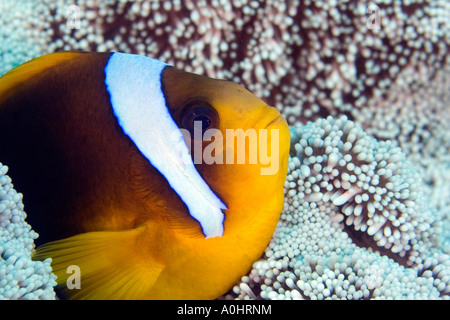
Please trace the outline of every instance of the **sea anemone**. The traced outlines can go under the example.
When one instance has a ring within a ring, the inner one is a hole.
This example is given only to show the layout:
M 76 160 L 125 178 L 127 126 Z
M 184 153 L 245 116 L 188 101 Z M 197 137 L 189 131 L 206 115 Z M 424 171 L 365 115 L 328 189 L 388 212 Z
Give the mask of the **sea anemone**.
M 26 215 L 22 201 L 23 195 L 16 192 L 12 185 L 10 177 L 6 175 L 8 168 L 0 163 L 0 299 L 55 299 L 55 294 L 53 288 L 56 284 L 56 276 L 52 275 L 51 259 L 47 259 L 43 261 L 31 261 L 31 255 L 34 249 L 34 241 L 38 236 L 25 221 Z
M 301 127 L 293 127 L 293 145 L 295 170 L 296 174 L 288 176 L 288 181 L 298 184 L 293 188 L 299 196 L 309 202 L 331 202 L 340 209 L 340 214 L 333 219 L 343 221 L 344 225 L 352 228 L 348 231 L 363 245 L 369 246 L 373 245 L 405 259 L 407 264 L 412 265 L 416 252 L 414 246 L 418 232 L 429 228 L 429 223 L 426 218 L 429 214 L 425 214 L 423 196 L 420 189 L 421 179 L 417 171 L 411 168 L 400 148 L 393 145 L 392 141 L 378 141 L 368 135 L 345 117 L 335 120 L 330 117 Z

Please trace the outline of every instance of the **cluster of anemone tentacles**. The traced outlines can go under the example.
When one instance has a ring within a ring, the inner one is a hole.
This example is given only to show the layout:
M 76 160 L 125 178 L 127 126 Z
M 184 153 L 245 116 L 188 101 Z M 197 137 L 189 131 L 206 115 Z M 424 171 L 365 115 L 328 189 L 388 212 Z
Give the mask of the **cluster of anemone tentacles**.
M 23 196 L 14 189 L 10 177 L 6 175 L 8 168 L 0 163 L 0 299 L 55 299 L 55 294 L 53 288 L 56 284 L 56 277 L 52 273 L 52 269 L 50 265 L 50 259 L 43 261 L 31 261 L 31 255 L 34 249 L 34 241 L 38 236 L 25 221 L 26 216 L 22 201 Z

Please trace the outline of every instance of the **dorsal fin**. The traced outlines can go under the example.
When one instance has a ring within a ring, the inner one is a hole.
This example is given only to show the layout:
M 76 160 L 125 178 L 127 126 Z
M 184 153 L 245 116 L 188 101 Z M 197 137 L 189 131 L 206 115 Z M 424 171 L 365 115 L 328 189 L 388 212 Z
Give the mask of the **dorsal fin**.
M 62 52 L 58 53 L 55 53 L 42 56 L 29 61 L 15 68 L 8 72 L 0 78 L 0 104 L 8 98 L 15 92 L 14 88 L 19 88 L 21 84 L 27 81 L 36 75 L 37 75 L 48 68 L 59 64 L 65 61 L 70 60 L 83 54 L 78 52 Z

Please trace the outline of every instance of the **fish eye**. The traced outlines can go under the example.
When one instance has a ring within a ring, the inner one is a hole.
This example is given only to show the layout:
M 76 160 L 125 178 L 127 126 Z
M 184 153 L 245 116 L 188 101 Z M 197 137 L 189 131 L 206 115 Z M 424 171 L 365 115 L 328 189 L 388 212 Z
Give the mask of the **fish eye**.
M 192 135 L 197 130 L 201 130 L 202 133 L 209 129 L 214 128 L 218 128 L 219 121 L 219 117 L 217 111 L 208 103 L 204 101 L 190 101 L 184 108 L 180 118 L 180 123 L 182 127 L 188 130 Z

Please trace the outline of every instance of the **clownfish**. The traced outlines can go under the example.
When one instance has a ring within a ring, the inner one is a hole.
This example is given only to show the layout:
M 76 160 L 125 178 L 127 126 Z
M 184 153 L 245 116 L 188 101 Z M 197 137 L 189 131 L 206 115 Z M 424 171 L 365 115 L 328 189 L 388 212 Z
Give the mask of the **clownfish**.
M 23 199 L 28 222 L 39 235 L 33 260 L 51 258 L 53 272 L 57 276 L 58 290 L 63 298 L 76 299 L 214 299 L 226 293 L 251 267 L 262 254 L 274 231 L 282 210 L 290 142 L 288 124 L 277 109 L 268 105 L 238 84 L 185 72 L 153 58 L 121 53 L 91 53 L 63 52 L 42 56 L 17 67 L 0 78 L 0 161 L 9 165 L 9 174 L 17 190 L 25 195 Z M 79 287 L 68 286 L 74 265 L 79 272 Z M 240 138 L 229 133 L 245 133 L 240 146 L 231 148 Z M 271 172 L 263 172 L 272 164 L 277 164 Z M 194 154 L 202 156 L 195 161 Z

